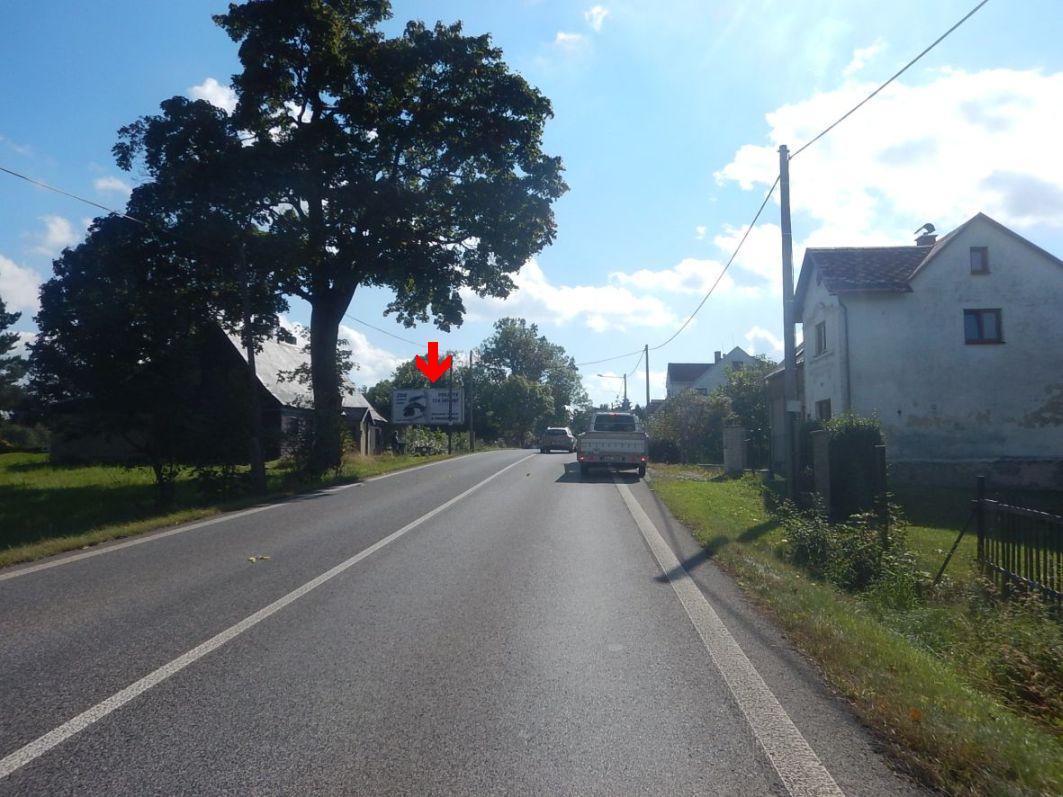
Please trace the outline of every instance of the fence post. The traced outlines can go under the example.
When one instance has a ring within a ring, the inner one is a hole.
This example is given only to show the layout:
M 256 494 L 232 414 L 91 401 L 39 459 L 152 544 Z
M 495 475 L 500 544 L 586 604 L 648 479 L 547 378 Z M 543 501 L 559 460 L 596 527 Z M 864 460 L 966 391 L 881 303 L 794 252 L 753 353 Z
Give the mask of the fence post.
M 975 509 L 977 533 L 977 556 L 980 567 L 984 574 L 985 568 L 985 516 L 984 505 L 986 480 L 984 476 L 978 476 L 976 480 L 976 490 Z

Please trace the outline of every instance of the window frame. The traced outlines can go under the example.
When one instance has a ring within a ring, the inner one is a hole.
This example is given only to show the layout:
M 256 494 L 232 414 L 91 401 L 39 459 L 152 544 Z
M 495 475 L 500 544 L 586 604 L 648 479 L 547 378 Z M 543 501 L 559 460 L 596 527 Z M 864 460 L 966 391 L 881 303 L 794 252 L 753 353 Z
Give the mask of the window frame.
M 988 250 L 988 246 L 973 246 L 969 248 L 970 256 L 970 273 L 973 275 L 982 275 L 990 273 L 990 267 Z M 976 269 L 975 266 L 974 257 L 976 252 L 980 254 L 980 263 L 981 267 Z
M 963 325 L 965 345 L 999 345 L 1004 343 L 1002 324 L 1002 308 L 963 308 Z M 996 324 L 996 338 L 985 338 L 984 330 L 983 317 L 990 314 L 994 315 Z M 967 333 L 967 317 L 977 318 L 978 338 L 970 338 Z
M 825 422 L 830 420 L 832 416 L 831 400 L 827 398 L 815 402 L 815 418 L 816 420 Z M 822 411 L 825 406 L 826 411 L 825 416 Z
M 814 329 L 815 339 L 815 356 L 819 356 L 825 354 L 829 351 L 827 340 L 826 320 L 816 322 Z

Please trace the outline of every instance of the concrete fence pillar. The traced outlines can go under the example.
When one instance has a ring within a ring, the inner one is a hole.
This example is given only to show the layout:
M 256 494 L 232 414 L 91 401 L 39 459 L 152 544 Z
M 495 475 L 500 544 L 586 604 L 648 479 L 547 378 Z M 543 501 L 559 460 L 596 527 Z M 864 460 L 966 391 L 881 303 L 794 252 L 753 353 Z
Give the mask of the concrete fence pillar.
M 747 466 L 747 455 L 746 430 L 742 427 L 724 427 L 723 432 L 724 464 L 725 471 L 730 474 L 742 472 Z

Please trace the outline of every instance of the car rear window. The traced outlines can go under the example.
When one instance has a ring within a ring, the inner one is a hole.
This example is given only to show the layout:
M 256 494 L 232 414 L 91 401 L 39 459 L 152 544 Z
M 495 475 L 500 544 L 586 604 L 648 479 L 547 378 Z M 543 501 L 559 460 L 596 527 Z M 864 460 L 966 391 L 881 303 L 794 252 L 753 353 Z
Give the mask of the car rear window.
M 636 421 L 634 416 L 629 414 L 600 414 L 595 417 L 594 426 L 594 430 L 600 432 L 632 432 L 637 431 Z
M 545 430 L 547 435 L 552 435 L 563 436 L 567 435 L 567 431 L 564 429 L 558 429 L 553 428 Z

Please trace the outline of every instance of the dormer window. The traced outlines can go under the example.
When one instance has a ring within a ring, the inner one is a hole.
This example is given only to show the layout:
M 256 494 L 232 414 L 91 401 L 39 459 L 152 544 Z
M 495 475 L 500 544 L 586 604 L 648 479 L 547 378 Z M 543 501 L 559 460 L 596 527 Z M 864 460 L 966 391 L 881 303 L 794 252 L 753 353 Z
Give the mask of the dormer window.
M 971 274 L 985 274 L 989 273 L 988 247 L 970 247 L 970 254 Z

